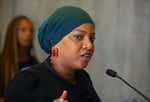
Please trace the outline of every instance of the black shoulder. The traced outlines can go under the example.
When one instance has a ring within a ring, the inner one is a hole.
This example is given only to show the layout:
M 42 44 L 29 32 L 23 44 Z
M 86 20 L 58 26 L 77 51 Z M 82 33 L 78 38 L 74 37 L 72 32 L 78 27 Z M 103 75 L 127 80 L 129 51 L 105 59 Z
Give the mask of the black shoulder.
M 41 98 L 37 96 L 43 96 L 44 98 L 44 92 L 42 92 L 43 90 L 44 89 L 40 86 L 39 81 L 40 80 L 38 75 L 34 72 L 30 70 L 29 71 L 30 67 L 29 69 L 22 71 L 13 78 L 10 82 L 6 90 L 5 99 L 6 102 L 42 102 Z M 40 64 L 32 67 L 30 68 L 37 71 L 38 71 L 42 70 L 41 66 L 43 65 Z

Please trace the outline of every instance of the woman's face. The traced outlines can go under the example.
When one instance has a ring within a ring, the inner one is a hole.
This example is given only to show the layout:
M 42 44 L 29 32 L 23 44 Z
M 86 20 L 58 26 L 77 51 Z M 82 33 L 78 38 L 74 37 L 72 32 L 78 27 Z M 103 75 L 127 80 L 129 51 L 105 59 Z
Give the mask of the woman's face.
M 59 64 L 64 67 L 67 68 L 71 68 L 73 70 L 81 69 L 86 67 L 92 56 L 94 51 L 94 46 L 95 34 L 95 30 L 93 25 L 89 23 L 85 23 L 76 28 L 71 32 L 64 37 L 57 45 L 56 43 L 56 48 L 58 48 L 58 56 Z
M 31 45 L 33 38 L 33 27 L 30 21 L 23 19 L 25 20 L 22 20 L 18 29 L 18 41 L 19 45 L 23 47 L 27 47 L 31 46 Z

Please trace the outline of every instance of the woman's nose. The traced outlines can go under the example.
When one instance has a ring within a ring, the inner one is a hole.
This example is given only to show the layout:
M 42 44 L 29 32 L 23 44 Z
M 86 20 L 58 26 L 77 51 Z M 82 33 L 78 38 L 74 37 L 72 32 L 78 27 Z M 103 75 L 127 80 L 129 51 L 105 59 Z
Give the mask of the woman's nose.
M 87 39 L 84 43 L 83 48 L 89 50 L 93 50 L 94 46 L 93 42 L 89 39 Z

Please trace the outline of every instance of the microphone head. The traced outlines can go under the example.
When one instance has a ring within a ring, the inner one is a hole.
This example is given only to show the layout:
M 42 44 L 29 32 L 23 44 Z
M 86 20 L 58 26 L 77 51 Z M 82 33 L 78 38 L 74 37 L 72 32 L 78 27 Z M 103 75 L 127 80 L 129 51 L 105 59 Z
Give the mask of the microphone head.
M 117 72 L 116 72 L 111 69 L 107 69 L 106 72 L 106 74 L 112 77 L 118 77 Z

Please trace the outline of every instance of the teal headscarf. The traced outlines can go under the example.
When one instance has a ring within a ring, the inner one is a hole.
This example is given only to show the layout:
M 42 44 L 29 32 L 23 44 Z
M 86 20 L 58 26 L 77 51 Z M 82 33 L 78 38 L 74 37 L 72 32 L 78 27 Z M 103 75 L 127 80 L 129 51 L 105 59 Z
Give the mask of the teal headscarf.
M 50 52 L 51 54 L 51 48 L 56 44 L 66 35 L 74 29 L 82 24 L 86 23 L 90 23 L 94 25 L 94 23 L 93 21 L 87 12 L 80 8 L 72 6 L 65 6 L 60 8 L 59 8 L 47 19 L 42 23 L 39 29 L 38 37 L 41 48 L 44 49 L 45 52 L 49 54 Z

